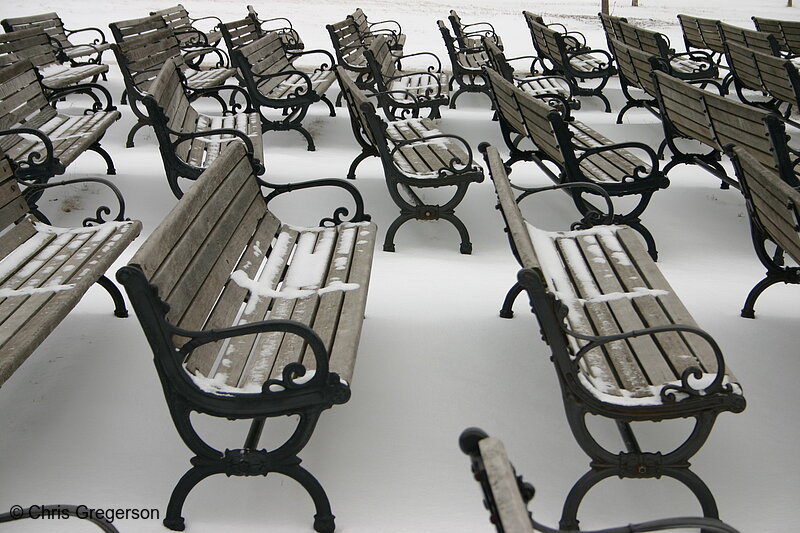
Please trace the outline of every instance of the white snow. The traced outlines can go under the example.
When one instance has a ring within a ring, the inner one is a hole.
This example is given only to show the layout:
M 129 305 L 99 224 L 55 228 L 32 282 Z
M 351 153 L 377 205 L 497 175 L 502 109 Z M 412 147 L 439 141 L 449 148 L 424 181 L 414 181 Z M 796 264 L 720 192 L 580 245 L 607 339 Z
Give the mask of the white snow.
M 465 427 L 478 426 L 504 441 L 518 472 L 538 488 L 530 508 L 539 521 L 555 527 L 567 492 L 589 465 L 567 426 L 555 371 L 524 296 L 516 302 L 514 320 L 501 320 L 496 314 L 519 269 L 511 254 L 490 180 L 472 185 L 457 212 L 469 229 L 475 252 L 469 257 L 458 254 L 459 234 L 447 222 L 403 224 L 396 236 L 396 253 L 381 252 L 382 238 L 399 211 L 389 197 L 379 161 L 373 157 L 359 165 L 355 182 L 379 231 L 351 400 L 324 413 L 301 458 L 327 490 L 340 533 L 489 533 L 493 529 L 456 438 Z M 742 414 L 723 413 L 692 465 L 714 494 L 722 517 L 745 533 L 787 532 L 800 530 L 800 466 L 796 445 L 800 439 L 798 334 L 800 286 L 775 285 L 758 300 L 755 321 L 737 316 L 748 292 L 765 274 L 752 248 L 744 201 L 736 190 L 719 190 L 719 181 L 702 169 L 681 165 L 670 172 L 670 188 L 656 192 L 641 219 L 657 239 L 660 269 L 698 323 L 716 339 L 749 404 Z M 96 287 L 0 389 L 0 513 L 15 505 L 65 503 L 106 509 L 116 507 L 158 508 L 164 514 L 171 490 L 190 465 L 191 454 L 174 429 L 152 361 L 152 353 L 135 317 L 115 319 L 107 292 Z M 465 23 L 490 20 L 504 40 L 509 57 L 533 53 L 521 10 L 538 10 L 546 19 L 586 33 L 590 46 L 606 47 L 596 18 L 600 0 L 493 1 L 329 2 L 312 4 L 295 0 L 253 3 L 261 17 L 290 17 L 309 49 L 331 47 L 325 27 L 361 7 L 371 20 L 397 19 L 408 36 L 408 52 L 433 51 L 448 62 L 436 21 L 455 7 Z M 311 533 L 315 509 L 299 485 L 281 476 L 238 478 L 215 476 L 200 483 L 189 495 L 183 513 L 191 533 Z M 114 159 L 118 175 L 109 177 L 124 193 L 129 217 L 143 220 L 143 234 L 108 272 L 112 277 L 174 205 L 153 133 L 146 128 L 137 133 L 134 149 L 123 146 L 136 117 L 117 101 L 124 87 L 112 53 L 106 53 L 110 90 L 123 116 L 101 142 Z M 333 119 L 319 103 L 304 120 L 318 147 L 313 153 L 296 131 L 264 134 L 266 180 L 282 183 L 344 175 L 359 150 L 343 107 Z M 698 514 L 701 508 L 683 485 L 664 478 L 650 481 L 608 479 L 588 495 L 578 516 L 586 530 L 663 517 Z M 800 20 L 800 7 L 785 8 L 786 0 L 639 1 L 611 1 L 613 12 L 668 34 L 673 47 L 684 49 L 675 14 L 684 12 L 752 28 L 751 15 Z M 163 2 L 5 0 L 0 7 L 0 19 L 57 10 L 68 29 L 94 25 L 107 31 L 110 21 L 136 18 L 171 4 Z M 629 111 L 622 127 L 613 122 L 624 100 L 615 79 L 606 90 L 615 112 L 604 114 L 599 99 L 585 98 L 575 116 L 611 139 L 644 141 L 656 148 L 662 132 L 655 118 L 643 110 Z M 484 95 L 465 94 L 455 110 L 442 107 L 441 131 L 465 137 L 480 161 L 477 144 L 487 140 L 508 154 Z M 312 226 L 348 200 L 327 190 L 320 193 L 300 191 L 273 201 L 275 212 L 284 223 Z M 579 217 L 569 197 L 554 191 L 526 199 L 521 206 L 526 219 L 546 231 L 566 230 Z M 69 228 L 94 211 L 99 196 L 76 188 L 48 191 L 40 204 L 55 225 Z M 688 421 L 636 424 L 644 448 L 665 450 L 689 432 Z M 219 449 L 241 447 L 248 429 L 240 424 L 198 417 L 202 434 Z M 228 22 L 245 16 L 247 2 L 191 0 L 182 2 L 192 16 L 216 15 Z M 30 520 L 3 526 L 8 532 L 89 531 L 74 520 Z M 533 164 L 519 162 L 511 175 L 512 182 L 533 187 L 551 183 Z M 65 177 L 104 176 L 104 163 L 89 153 L 70 166 Z M 121 533 L 164 533 L 160 520 L 116 520 Z M 614 424 L 594 418 L 589 422 L 601 441 L 616 450 L 621 448 Z M 288 420 L 269 422 L 262 445 L 277 446 L 290 430 Z M 66 196 L 79 197 L 81 209 L 61 209 Z M 425 191 L 426 201 L 439 201 L 439 191 Z M 58 109 L 80 114 L 63 101 Z

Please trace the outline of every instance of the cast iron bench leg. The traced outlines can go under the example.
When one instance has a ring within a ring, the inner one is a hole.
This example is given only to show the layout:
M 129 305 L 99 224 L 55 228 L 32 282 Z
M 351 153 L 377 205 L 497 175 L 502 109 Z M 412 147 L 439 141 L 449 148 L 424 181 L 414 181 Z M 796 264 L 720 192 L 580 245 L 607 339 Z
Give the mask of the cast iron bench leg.
M 103 275 L 95 282 L 104 288 L 111 296 L 115 306 L 114 315 L 119 318 L 125 318 L 129 316 L 128 310 L 127 310 L 124 299 L 118 287 L 110 279 Z

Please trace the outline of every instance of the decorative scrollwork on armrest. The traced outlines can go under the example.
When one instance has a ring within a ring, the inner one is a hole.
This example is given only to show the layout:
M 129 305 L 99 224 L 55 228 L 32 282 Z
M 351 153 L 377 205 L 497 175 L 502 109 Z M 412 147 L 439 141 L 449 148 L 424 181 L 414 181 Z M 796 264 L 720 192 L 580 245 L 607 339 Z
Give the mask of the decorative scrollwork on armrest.
M 433 64 L 426 68 L 426 72 L 431 73 L 435 72 L 440 74 L 442 71 L 442 64 L 440 58 L 435 54 L 431 52 L 417 52 L 410 54 L 405 54 L 399 59 L 405 60 L 410 57 L 423 56 L 432 56 L 435 61 L 435 69 Z
M 659 163 L 657 154 L 651 147 L 643 143 L 631 141 L 596 147 L 587 147 L 575 146 L 576 151 L 582 152 L 577 159 L 578 164 L 591 156 L 605 152 L 626 149 L 640 150 L 646 153 L 650 159 L 649 163 L 650 167 L 649 173 L 646 167 L 639 165 L 633 169 L 633 174 L 625 177 L 625 179 L 638 180 L 652 178 L 659 174 Z
M 320 179 L 294 183 L 278 184 L 271 183 L 259 178 L 258 181 L 262 187 L 268 187 L 273 190 L 265 196 L 265 201 L 268 205 L 271 200 L 280 195 L 291 192 L 300 190 L 326 186 L 338 187 L 348 192 L 352 197 L 355 206 L 355 210 L 352 216 L 346 220 L 343 218 L 349 214 L 349 210 L 345 207 L 339 207 L 335 209 L 332 217 L 324 218 L 320 220 L 319 226 L 334 225 L 338 225 L 344 222 L 357 222 L 368 221 L 372 218 L 364 212 L 364 203 L 363 198 L 359 190 L 350 183 L 340 179 Z
M 599 224 L 606 225 L 613 223 L 614 215 L 614 206 L 611 197 L 605 189 L 599 185 L 591 182 L 569 182 L 540 187 L 524 187 L 510 183 L 511 188 L 523 192 L 516 200 L 518 203 L 528 196 L 542 192 L 566 189 L 571 189 L 588 190 L 603 197 L 608 211 L 604 213 L 589 211 L 582 220 L 571 225 L 571 229 L 584 229 L 592 227 Z
M 47 135 L 36 129 L 19 127 L 5 130 L 0 130 L 0 136 L 17 135 L 21 135 L 25 134 L 35 136 L 44 144 L 45 154 L 43 155 L 38 151 L 30 151 L 26 160 L 19 160 L 13 161 L 13 165 L 22 171 L 22 178 L 26 177 L 39 176 L 43 174 L 47 177 L 60 172 L 47 171 L 57 165 L 63 172 L 63 167 L 54 154 L 54 148 L 51 140 Z
M 19 180 L 25 187 L 22 195 L 27 199 L 37 196 L 42 190 L 57 187 L 86 182 L 98 183 L 108 187 L 112 192 L 116 198 L 118 204 L 116 217 L 109 220 L 118 221 L 125 221 L 130 219 L 125 218 L 125 202 L 121 192 L 116 185 L 105 179 L 93 177 L 86 177 L 82 178 L 44 183 L 31 182 L 23 180 Z M 91 226 L 104 223 L 110 221 L 104 217 L 111 214 L 112 210 L 106 206 L 99 206 L 95 212 L 95 217 L 88 217 L 83 220 L 83 226 Z

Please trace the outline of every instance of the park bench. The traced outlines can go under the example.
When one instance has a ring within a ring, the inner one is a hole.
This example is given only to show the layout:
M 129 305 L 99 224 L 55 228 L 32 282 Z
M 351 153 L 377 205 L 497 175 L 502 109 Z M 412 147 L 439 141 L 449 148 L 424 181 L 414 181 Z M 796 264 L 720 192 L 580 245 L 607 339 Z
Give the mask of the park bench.
M 139 129 L 150 124 L 150 120 L 141 102 L 143 96 L 168 59 L 174 58 L 180 66 L 186 90 L 191 100 L 205 95 L 214 98 L 227 110 L 226 101 L 219 96 L 220 88 L 238 71 L 234 68 L 222 67 L 199 70 L 193 66 L 192 58 L 199 54 L 205 54 L 207 49 L 184 53 L 174 32 L 168 28 L 162 18 L 157 16 L 149 16 L 144 18 L 113 22 L 109 26 L 116 41 L 112 46 L 125 86 L 122 102 L 127 102 L 137 119 L 128 134 L 126 147 L 134 147 L 134 138 Z
M 562 76 L 542 74 L 535 71 L 533 62 L 524 75 L 518 75 L 510 63 L 514 61 L 534 61 L 536 56 L 523 56 L 511 58 L 506 58 L 504 52 L 500 50 L 491 38 L 487 37 L 483 39 L 483 46 L 487 56 L 489 65 L 505 79 L 535 97 L 540 98 L 561 112 L 565 120 L 572 120 L 571 109 L 580 109 L 580 102 L 572 95 L 572 87 L 567 79 Z
M 343 20 L 332 24 L 326 25 L 332 44 L 337 65 L 342 66 L 355 81 L 360 88 L 365 89 L 370 88 L 373 83 L 364 53 L 366 47 L 361 40 L 360 35 L 353 20 L 348 17 Z M 341 103 L 341 92 L 337 100 L 337 106 Z
M 361 161 L 373 156 L 380 158 L 390 196 L 400 210 L 400 214 L 392 223 L 386 233 L 383 251 L 395 252 L 394 236 L 401 225 L 412 219 L 427 221 L 443 219 L 451 223 L 461 235 L 460 253 L 471 254 L 472 246 L 466 226 L 455 213 L 455 209 L 465 196 L 469 185 L 483 181 L 483 170 L 473 161 L 471 149 L 466 141 L 459 137 L 441 132 L 433 121 L 426 118 L 384 122 L 378 115 L 375 108 L 342 67 L 337 66 L 336 72 L 350 115 L 353 133 L 362 150 L 350 165 L 347 178 L 355 178 L 355 169 Z M 450 199 L 438 205 L 426 202 L 419 191 L 443 188 L 442 196 L 454 189 Z
M 27 59 L 0 70 L 0 109 L 4 110 L 0 118 L 0 149 L 4 151 L 10 160 L 17 178 L 37 182 L 44 182 L 53 177 L 64 173 L 69 165 L 85 151 L 94 151 L 103 158 L 107 166 L 107 174 L 116 174 L 111 157 L 99 144 L 107 129 L 122 115 L 112 106 L 110 96 L 106 93 L 107 100 L 105 110 L 88 110 L 83 114 L 60 114 L 53 105 L 49 103 L 34 66 Z M 80 86 L 74 91 L 84 91 Z
M 482 48 L 484 38 L 489 38 L 500 50 L 504 50 L 502 40 L 491 23 L 487 22 L 479 22 L 467 24 L 463 23 L 460 17 L 456 11 L 451 9 L 448 18 L 450 22 L 457 45 L 461 49 Z
M 616 123 L 621 124 L 624 116 L 630 109 L 639 108 L 645 109 L 654 115 L 659 117 L 659 111 L 652 74 L 653 68 L 651 62 L 653 55 L 634 46 L 630 46 L 608 33 L 607 40 L 611 51 L 614 56 L 617 66 L 621 90 L 626 99 L 626 103 L 618 112 Z M 658 153 L 661 155 L 664 143 Z M 665 68 L 670 69 L 669 65 L 665 64 Z
M 332 70 L 335 58 L 325 50 L 306 50 L 288 53 L 283 45 L 279 33 L 269 33 L 254 42 L 231 50 L 231 58 L 233 65 L 237 67 L 243 85 L 249 94 L 250 102 L 261 116 L 261 132 L 294 130 L 302 134 L 306 140 L 309 152 L 315 150 L 314 140 L 302 123 L 311 105 L 320 101 L 327 105 L 331 116 L 336 116 L 333 104 L 325 94 L 336 78 Z M 323 63 L 312 71 L 304 71 L 293 64 L 293 60 L 301 56 L 308 56 L 314 54 L 323 55 Z
M 693 49 L 705 51 L 715 58 L 717 65 L 720 66 L 720 62 L 724 55 L 724 48 L 722 39 L 717 24 L 719 21 L 715 19 L 708 19 L 685 14 L 677 14 L 685 45 L 685 49 L 689 51 Z
M 757 30 L 762 32 L 766 32 L 772 34 L 776 40 L 782 53 L 791 58 L 800 56 L 800 22 L 796 21 L 770 19 L 753 15 L 752 19 Z
M 771 54 L 766 54 L 734 42 L 726 42 L 726 58 L 729 65 L 737 95 L 742 102 L 769 110 L 782 115 L 784 121 L 798 127 L 797 121 L 791 119 L 792 112 L 797 109 L 800 101 L 800 75 L 797 64 L 789 59 Z M 767 98 L 754 98 L 746 91 L 753 91 Z
M 452 74 L 449 80 L 448 88 L 451 92 L 457 84 L 458 88 L 450 99 L 449 108 L 454 109 L 459 96 L 466 92 L 486 94 L 490 99 L 489 89 L 483 77 L 481 68 L 488 64 L 489 60 L 486 52 L 482 46 L 466 48 L 458 45 L 443 21 L 438 20 L 437 24 L 445 44 L 451 64 Z
M 498 151 L 484 142 L 479 148 L 486 158 L 513 253 L 522 267 L 502 306 L 501 317 L 511 318 L 514 300 L 526 292 L 543 338 L 549 347 L 563 395 L 568 423 L 579 445 L 591 459 L 590 470 L 577 481 L 566 498 L 559 527 L 577 531 L 579 504 L 594 485 L 608 478 L 672 478 L 686 486 L 699 499 L 704 517 L 719 518 L 718 510 L 712 492 L 690 468 L 689 460 L 702 446 L 712 430 L 717 415 L 725 411 L 740 412 L 746 407 L 740 386 L 726 365 L 720 348 L 708 333 L 700 329 L 634 233 L 629 227 L 601 225 L 567 231 L 543 231 L 523 218 Z M 671 419 L 695 419 L 691 434 L 674 449 L 650 451 L 641 449 L 632 422 L 657 422 Z M 603 447 L 586 424 L 590 413 L 615 421 L 626 451 L 615 452 L 616 444 Z
M 294 28 L 290 20 L 284 17 L 275 17 L 264 19 L 260 18 L 252 5 L 247 6 L 248 15 L 258 26 L 262 33 L 276 32 L 281 35 L 281 39 L 285 47 L 289 51 L 296 51 L 304 49 L 304 43 L 298 32 Z M 277 24 L 284 24 L 282 26 Z
M 706 84 L 711 84 L 719 87 L 721 93 L 725 93 L 717 80 L 719 70 L 713 57 L 705 51 L 699 50 L 691 50 L 684 52 L 677 52 L 671 48 L 669 40 L 664 34 L 634 25 L 624 21 L 619 21 L 619 27 L 622 33 L 622 41 L 629 46 L 635 47 L 651 55 L 660 57 L 670 65 L 670 73 L 679 79 L 696 81 L 701 80 Z
M 668 186 L 669 182 L 659 168 L 656 153 L 646 144 L 635 142 L 615 143 L 578 120 L 566 121 L 560 113 L 539 99 L 519 89 L 492 70 L 487 70 L 487 79 L 491 87 L 502 134 L 511 154 L 505 164 L 508 169 L 518 161 L 532 161 L 556 184 L 574 184 L 566 190 L 584 216 L 593 216 L 598 210 L 583 194 L 595 195 L 598 188 L 608 195 L 616 197 L 634 197 L 638 200 L 627 214 L 616 214 L 613 221 L 626 224 L 636 229 L 643 237 L 653 258 L 657 257 L 655 239 L 640 219 L 654 192 Z M 522 192 L 518 201 L 530 194 L 531 190 L 516 186 Z M 641 151 L 650 161 L 641 160 L 632 150 Z M 531 147 L 519 142 L 519 138 L 529 139 Z M 589 183 L 592 187 L 579 187 Z
M 116 317 L 128 316 L 120 290 L 105 275 L 106 271 L 140 232 L 140 221 L 124 221 L 124 204 L 118 190 L 106 181 L 98 179 L 81 179 L 45 184 L 26 184 L 23 195 L 13 173 L 11 161 L 0 151 L 0 387 L 10 377 L 79 302 L 85 293 L 96 283 L 106 289 L 113 298 Z M 41 220 L 28 207 L 25 197 L 35 191 L 41 193 L 43 189 L 88 181 L 100 182 L 111 188 L 119 202 L 118 213 L 113 221 L 102 220 L 101 213 L 112 214 L 108 207 L 99 207 L 97 218 L 84 221 L 85 227 L 65 228 L 55 227 Z
M 401 25 L 395 20 L 388 20 L 369 22 L 366 15 L 361 8 L 357 8 L 353 13 L 347 16 L 347 19 L 351 20 L 359 36 L 362 43 L 368 46 L 375 37 L 382 36 L 388 40 L 390 48 L 401 56 L 406 40 L 406 36 L 402 31 Z
M 746 202 L 750 224 L 752 239 L 757 257 L 767 269 L 765 278 L 753 287 L 748 295 L 740 316 L 747 318 L 754 318 L 754 308 L 757 298 L 768 288 L 777 283 L 800 284 L 800 234 L 800 192 L 796 182 L 792 185 L 784 181 L 777 173 L 761 164 L 748 150 L 746 146 L 733 144 L 726 146 L 726 152 L 732 159 Z M 786 255 L 794 261 L 794 266 L 787 265 L 785 261 Z M 778 249 L 768 250 L 769 243 L 773 243 Z
M 102 53 L 110 48 L 103 31 L 98 28 L 90 27 L 75 29 L 67 29 L 58 14 L 54 12 L 50 12 L 22 17 L 6 18 L 0 22 L 5 32 L 9 33 L 15 31 L 37 27 L 45 30 L 49 37 L 57 42 L 58 46 L 68 59 L 75 60 L 80 58 L 82 62 L 98 64 L 102 63 Z M 70 39 L 77 35 L 87 33 L 94 37 L 91 43 L 73 43 Z
M 474 478 L 480 484 L 484 497 L 484 506 L 489 512 L 491 521 L 498 533 L 562 533 L 564 530 L 556 530 L 538 523 L 527 509 L 527 505 L 533 498 L 535 490 L 531 484 L 523 481 L 522 476 L 518 475 L 508 458 L 504 444 L 501 440 L 489 436 L 482 430 L 474 427 L 465 429 L 459 438 L 459 445 L 463 453 L 470 457 L 471 469 Z M 682 517 L 656 520 L 648 522 L 629 524 L 623 527 L 598 530 L 592 530 L 596 533 L 631 533 L 694 528 L 701 529 L 707 533 L 739 533 L 734 528 L 718 520 L 706 518 Z
M 679 164 L 694 164 L 706 170 L 721 180 L 721 188 L 732 186 L 739 188 L 738 182 L 720 163 L 724 147 L 731 142 L 745 145 L 759 161 L 775 169 L 788 180 L 794 173 L 790 158 L 784 126 L 778 116 L 767 111 L 709 92 L 659 71 L 657 63 L 654 75 L 655 86 L 666 143 L 671 152 L 671 158 L 664 168 L 665 174 Z M 680 142 L 681 138 L 693 140 L 700 144 Z
M 363 211 L 363 203 L 355 187 L 341 180 L 320 180 L 280 186 L 264 197 L 245 146 L 238 142 L 228 146 L 146 240 L 128 264 L 117 272 L 155 356 L 155 363 L 177 431 L 194 455 L 191 467 L 174 488 L 163 523 L 172 530 L 184 530 L 183 505 L 191 489 L 209 475 L 246 476 L 281 474 L 297 481 L 311 496 L 315 506 L 314 530 L 323 533 L 334 532 L 334 518 L 327 495 L 318 480 L 302 466 L 298 454 L 309 440 L 322 411 L 348 400 L 366 302 L 376 230 Z M 340 207 L 318 227 L 300 227 L 283 223 L 269 210 L 268 201 L 279 193 L 319 186 L 338 186 L 349 192 L 358 206 L 350 222 L 339 218 L 349 210 Z M 251 429 L 242 448 L 215 449 L 205 442 L 192 426 L 192 411 L 231 420 L 252 420 Z M 269 450 L 260 447 L 259 440 L 267 418 L 298 415 L 297 428 L 284 444 Z
M 162 18 L 168 27 L 170 27 L 178 38 L 182 47 L 193 47 L 197 46 L 206 47 L 212 47 L 217 45 L 221 39 L 220 32 L 216 29 L 216 25 L 222 22 L 217 16 L 208 16 L 197 18 L 190 17 L 187 11 L 181 3 L 177 5 L 155 11 L 150 11 L 150 16 L 158 16 Z M 212 20 L 214 29 L 207 32 L 201 30 L 196 27 L 195 22 Z
M 421 112 L 427 110 L 429 118 L 440 118 L 440 106 L 447 105 L 450 100 L 448 94 L 448 76 L 442 72 L 440 59 L 434 54 L 427 51 L 403 56 L 403 58 L 418 56 L 432 57 L 433 64 L 423 70 L 413 71 L 400 70 L 395 56 L 390 49 L 388 40 L 381 35 L 375 37 L 363 53 L 373 82 L 378 104 L 383 110 L 388 120 L 411 117 L 417 118 Z
M 529 28 L 534 47 L 545 68 L 546 73 L 554 72 L 564 76 L 572 83 L 574 95 L 583 96 L 594 96 L 604 102 L 606 113 L 611 111 L 610 103 L 602 91 L 616 70 L 612 64 L 613 58 L 606 50 L 589 49 L 574 38 L 568 40 L 570 34 L 557 31 L 541 22 L 541 17 L 528 11 L 522 11 Z
M 175 59 L 167 59 L 158 74 L 142 97 L 150 121 L 155 131 L 169 187 L 177 199 L 183 195 L 183 189 L 179 182 L 180 178 L 196 180 L 205 168 L 213 162 L 228 143 L 244 143 L 253 162 L 255 172 L 259 175 L 264 172 L 263 159 L 263 145 L 260 115 L 249 107 L 238 113 L 232 114 L 210 115 L 197 111 L 192 105 L 184 90 L 178 63 Z M 242 90 L 236 86 L 227 86 L 234 90 Z
M 92 82 L 109 70 L 107 65 L 91 63 L 79 63 L 59 55 L 59 50 L 53 46 L 53 42 L 42 27 L 32 27 L 31 28 L 0 34 L 0 68 L 25 60 L 30 61 L 36 68 L 42 78 L 42 83 L 51 101 L 55 102 L 63 97 L 63 89 L 82 83 Z M 108 92 L 105 88 L 95 84 L 95 91 Z

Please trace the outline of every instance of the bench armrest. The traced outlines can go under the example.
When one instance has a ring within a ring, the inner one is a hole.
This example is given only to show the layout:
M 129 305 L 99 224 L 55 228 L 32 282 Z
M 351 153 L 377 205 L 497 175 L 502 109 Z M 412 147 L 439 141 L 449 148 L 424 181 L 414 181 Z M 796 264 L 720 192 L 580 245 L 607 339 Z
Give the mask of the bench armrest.
M 406 54 L 397 59 L 400 60 L 406 60 L 407 58 L 419 56 L 432 56 L 435 62 L 435 70 L 434 65 L 428 66 L 425 71 L 432 72 L 442 73 L 442 66 L 440 58 L 435 54 L 431 52 L 416 52 L 418 53 Z
M 262 333 L 279 332 L 296 335 L 302 338 L 311 349 L 315 360 L 315 371 L 312 378 L 301 384 L 296 383 L 296 378 L 306 375 L 306 369 L 302 364 L 294 362 L 286 365 L 282 373 L 282 379 L 269 379 L 262 386 L 262 395 L 278 394 L 289 390 L 322 388 L 329 384 L 345 387 L 336 375 L 329 372 L 328 354 L 323 341 L 315 331 L 305 324 L 297 321 L 281 319 L 269 319 L 251 323 L 204 331 L 190 331 L 172 326 L 174 333 L 191 339 L 178 350 L 176 355 L 183 359 L 196 348 L 209 343 L 242 336 Z M 349 397 L 348 391 L 342 403 L 346 402 Z M 124 270 L 132 267 L 123 267 Z
M 298 57 L 306 55 L 315 54 L 320 54 L 325 56 L 329 63 L 323 63 L 318 70 L 330 70 L 335 64 L 335 60 L 333 56 L 329 51 L 322 49 L 314 49 L 310 50 L 295 51 L 287 52 L 287 54 L 292 60 Z
M 363 197 L 358 189 L 350 183 L 340 179 L 329 178 L 325 179 L 318 179 L 295 183 L 275 184 L 257 177 L 257 180 L 262 187 L 269 187 L 273 190 L 265 196 L 265 201 L 268 205 L 271 200 L 279 195 L 300 190 L 327 186 L 338 187 L 350 193 L 355 204 L 355 211 L 349 219 L 345 220 L 341 217 L 348 216 L 349 210 L 345 207 L 339 207 L 335 209 L 332 217 L 320 219 L 319 226 L 325 226 L 329 224 L 336 225 L 346 222 L 365 222 L 371 220 L 370 215 L 365 214 Z
M 31 135 L 36 137 L 43 143 L 45 150 L 44 155 L 37 151 L 33 151 L 29 153 L 27 159 L 23 161 L 13 161 L 14 166 L 24 169 L 26 175 L 39 175 L 38 169 L 46 169 L 51 167 L 55 164 L 62 166 L 55 157 L 53 143 L 47 135 L 37 129 L 22 127 L 16 127 L 4 130 L 0 130 L 0 137 L 12 135 Z M 48 176 L 52 174 L 47 173 Z
M 69 37 L 78 33 L 90 32 L 94 32 L 99 33 L 100 37 L 93 40 L 91 44 L 106 44 L 107 42 L 104 32 L 100 29 L 95 27 L 86 27 L 72 30 L 64 28 L 65 34 Z M 89 43 L 85 43 L 84 45 Z
M 554 29 L 560 33 L 565 39 L 565 43 L 572 48 L 584 50 L 586 49 L 586 39 L 585 35 L 578 31 L 569 31 L 562 23 L 550 23 L 545 26 L 551 29 Z
M 109 112 L 118 109 L 113 104 L 113 100 L 108 90 L 102 85 L 95 83 L 83 83 L 56 89 L 48 88 L 51 92 L 49 100 L 59 100 L 68 95 L 73 94 L 84 94 L 89 96 L 94 102 L 91 108 L 85 111 L 90 112 L 104 111 Z M 95 93 L 99 93 L 105 98 L 105 106 L 103 106 L 100 97 Z
M 199 46 L 206 47 L 210 47 L 207 35 L 203 32 L 197 29 L 184 27 L 184 28 L 173 30 L 174 35 L 179 38 L 183 35 L 192 35 L 189 40 L 181 44 L 181 48 Z
M 401 148 L 417 144 L 422 144 L 439 139 L 454 140 L 462 145 L 467 155 L 467 161 L 462 161 L 457 157 L 454 156 L 449 162 L 437 171 L 439 178 L 454 178 L 451 183 L 457 183 L 461 182 L 461 175 L 475 171 L 477 167 L 474 161 L 472 150 L 469 144 L 462 138 L 458 136 L 450 134 L 437 134 L 415 139 L 405 139 L 399 140 L 390 138 L 394 146 L 389 155 L 393 160 L 395 155 Z M 476 183 L 482 181 L 483 177 L 482 174 L 479 178 L 475 178 Z
M 572 59 L 581 55 L 591 54 L 593 55 L 598 54 L 606 57 L 606 64 L 604 68 L 595 68 L 593 72 L 601 72 L 610 68 L 613 68 L 613 63 L 614 59 L 612 55 L 607 51 L 602 49 L 582 49 L 578 50 L 568 50 L 566 53 L 568 61 Z
M 238 112 L 250 113 L 255 111 L 249 94 L 245 88 L 238 85 L 221 85 L 217 86 L 202 88 L 193 90 L 189 96 L 189 100 L 192 102 L 199 98 L 204 97 L 212 98 L 221 104 L 223 115 L 234 114 Z M 227 104 L 219 97 L 219 93 L 223 91 L 231 91 L 232 93 Z M 246 105 L 242 109 L 242 104 L 235 101 L 236 94 L 242 95 Z
M 17 179 L 24 186 L 23 195 L 27 202 L 32 213 L 39 219 L 46 223 L 50 223 L 39 210 L 35 203 L 35 199 L 38 199 L 39 193 L 45 189 L 79 183 L 91 182 L 101 184 L 108 187 L 117 199 L 117 214 L 111 221 L 125 221 L 130 219 L 125 218 L 125 201 L 119 189 L 111 182 L 102 178 L 88 177 L 44 183 L 31 182 L 23 179 Z M 94 218 L 88 217 L 82 221 L 83 226 L 91 226 L 108 222 L 105 216 L 111 214 L 111 209 L 106 206 L 100 206 L 96 209 Z
M 511 188 L 523 192 L 516 200 L 517 204 L 527 197 L 541 192 L 568 189 L 579 189 L 588 190 L 595 194 L 602 196 L 606 204 L 607 212 L 591 211 L 587 212 L 583 219 L 570 225 L 572 230 L 583 229 L 589 228 L 599 224 L 602 225 L 608 225 L 613 224 L 615 214 L 613 202 L 608 192 L 602 187 L 592 182 L 571 182 L 555 184 L 550 186 L 534 187 L 524 187 L 510 183 Z
M 183 56 L 187 61 L 187 66 L 196 70 L 200 70 L 198 67 L 204 56 L 209 54 L 216 55 L 219 59 L 214 66 L 216 68 L 230 68 L 230 58 L 226 52 L 218 48 L 212 46 L 204 45 L 187 44 L 182 47 L 184 51 Z M 195 64 L 190 61 L 196 58 L 200 58 Z
M 289 75 L 297 75 L 305 85 L 304 87 L 300 82 L 296 82 L 297 87 L 296 88 L 291 95 L 283 97 L 282 100 L 303 95 L 311 94 L 313 91 L 313 84 L 308 74 L 302 71 L 294 69 L 288 69 L 277 72 L 257 74 L 250 71 L 250 76 L 257 82 L 263 81 L 278 77 L 285 77 Z
M 490 22 L 481 21 L 472 23 L 467 24 L 461 23 L 462 32 L 466 34 L 470 33 L 475 34 L 485 35 L 490 34 L 496 35 L 496 31 L 493 25 Z
M 178 145 L 196 138 L 201 138 L 216 135 L 230 135 L 236 137 L 242 141 L 245 145 L 247 153 L 254 165 L 254 171 L 256 175 L 260 175 L 264 173 L 265 169 L 262 162 L 256 157 L 252 140 L 243 132 L 235 129 L 227 128 L 212 129 L 194 132 L 181 132 L 165 127 L 166 131 L 170 134 L 177 137 L 171 144 L 173 152 L 177 153 L 176 149 Z
M 368 23 L 368 26 L 372 32 L 373 27 L 381 25 L 387 25 L 394 26 L 394 29 L 386 28 L 378 28 L 379 31 L 388 31 L 397 35 L 402 34 L 402 30 L 401 26 L 399 22 L 395 20 L 389 19 L 390 20 L 385 20 Z
M 644 151 L 650 159 L 649 165 L 651 169 L 648 174 L 641 174 L 647 171 L 646 167 L 639 166 L 635 167 L 633 175 L 629 176 L 632 180 L 645 179 L 654 176 L 659 170 L 659 161 L 658 156 L 654 150 L 646 144 L 633 141 L 629 141 L 611 145 L 592 147 L 586 147 L 573 144 L 576 150 L 582 152 L 577 158 L 578 165 L 584 160 L 596 154 L 624 149 L 631 149 Z
M 208 20 L 212 20 L 216 21 L 217 24 L 222 24 L 222 20 L 219 17 L 215 16 L 206 16 L 195 18 L 190 16 L 189 19 L 192 23 L 200 21 Z

